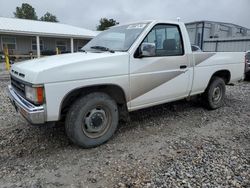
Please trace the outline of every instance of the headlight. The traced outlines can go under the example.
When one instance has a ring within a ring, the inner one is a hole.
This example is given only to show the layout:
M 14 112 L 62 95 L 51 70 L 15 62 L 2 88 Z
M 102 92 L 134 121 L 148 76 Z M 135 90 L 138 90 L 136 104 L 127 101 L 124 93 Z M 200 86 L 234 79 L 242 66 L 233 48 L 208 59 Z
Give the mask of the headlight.
M 26 85 L 25 88 L 25 93 L 26 99 L 30 100 L 30 101 L 35 103 L 36 104 L 43 104 L 44 100 L 44 88 L 40 86 L 38 87 L 35 86 L 31 87 Z

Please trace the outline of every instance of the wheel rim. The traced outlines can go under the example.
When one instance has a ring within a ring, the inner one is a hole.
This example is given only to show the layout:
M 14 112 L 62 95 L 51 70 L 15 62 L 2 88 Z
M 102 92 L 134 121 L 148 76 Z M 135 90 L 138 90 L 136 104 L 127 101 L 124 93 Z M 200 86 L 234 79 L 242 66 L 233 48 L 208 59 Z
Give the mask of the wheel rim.
M 218 86 L 214 88 L 213 92 L 212 99 L 214 103 L 217 103 L 221 100 L 222 96 L 222 91 L 221 87 Z
M 90 138 L 96 138 L 100 137 L 106 133 L 109 128 L 111 124 L 111 114 L 109 110 L 103 106 L 98 106 L 91 108 L 88 112 L 84 114 L 82 122 L 82 129 L 86 136 Z

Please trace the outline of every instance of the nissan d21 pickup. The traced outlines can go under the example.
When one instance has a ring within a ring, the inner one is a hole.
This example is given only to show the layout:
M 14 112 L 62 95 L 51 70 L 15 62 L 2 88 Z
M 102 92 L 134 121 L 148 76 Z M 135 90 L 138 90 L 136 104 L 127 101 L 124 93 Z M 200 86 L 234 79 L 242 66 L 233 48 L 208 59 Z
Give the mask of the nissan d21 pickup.
M 216 109 L 222 106 L 227 84 L 232 84 L 244 79 L 245 67 L 245 54 L 240 52 L 226 52 L 222 53 L 206 52 L 192 52 L 188 34 L 184 23 L 168 21 L 143 21 L 141 22 L 115 26 L 101 33 L 84 46 L 80 52 L 69 54 L 58 55 L 31 60 L 15 64 L 10 69 L 11 83 L 8 87 L 8 93 L 12 103 L 25 119 L 32 124 L 44 124 L 50 122 L 64 121 L 67 135 L 72 142 L 84 148 L 95 147 L 109 140 L 115 132 L 120 119 L 126 119 L 131 111 L 182 99 L 197 95 L 201 96 L 208 109 Z

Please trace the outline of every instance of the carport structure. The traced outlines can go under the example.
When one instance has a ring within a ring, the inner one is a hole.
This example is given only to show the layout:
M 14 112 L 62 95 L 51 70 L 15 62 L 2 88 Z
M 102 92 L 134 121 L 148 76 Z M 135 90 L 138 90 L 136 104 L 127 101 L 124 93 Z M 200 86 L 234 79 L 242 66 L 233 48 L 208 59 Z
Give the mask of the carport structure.
M 41 55 L 41 51 L 50 50 L 54 50 L 58 47 L 60 47 L 64 50 L 72 53 L 80 48 L 90 40 L 97 35 L 97 32 L 82 28 L 64 24 L 58 23 L 47 22 L 30 20 L 13 18 L 8 18 L 0 17 L 0 51 L 3 51 L 5 46 L 14 54 L 18 55 L 25 54 L 29 54 L 32 50 L 39 58 Z

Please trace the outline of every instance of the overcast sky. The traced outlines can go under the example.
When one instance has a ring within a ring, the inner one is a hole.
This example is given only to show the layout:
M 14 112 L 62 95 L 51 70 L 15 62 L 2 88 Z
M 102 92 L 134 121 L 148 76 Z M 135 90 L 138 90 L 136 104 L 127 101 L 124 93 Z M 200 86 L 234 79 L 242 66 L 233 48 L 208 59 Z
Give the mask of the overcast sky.
M 0 0 L 0 16 L 7 17 L 13 17 L 13 13 L 15 10 L 16 6 L 20 6 L 24 2 L 31 4 L 35 9 L 39 18 L 47 11 L 48 11 L 57 16 L 60 22 L 73 25 L 95 30 L 100 18 L 105 17 L 114 19 L 121 23 L 141 20 L 152 19 L 177 20 L 175 18 L 180 17 L 182 22 L 188 22 L 202 20 L 209 20 L 234 23 L 240 25 L 250 28 L 250 0 L 25 0 Z

